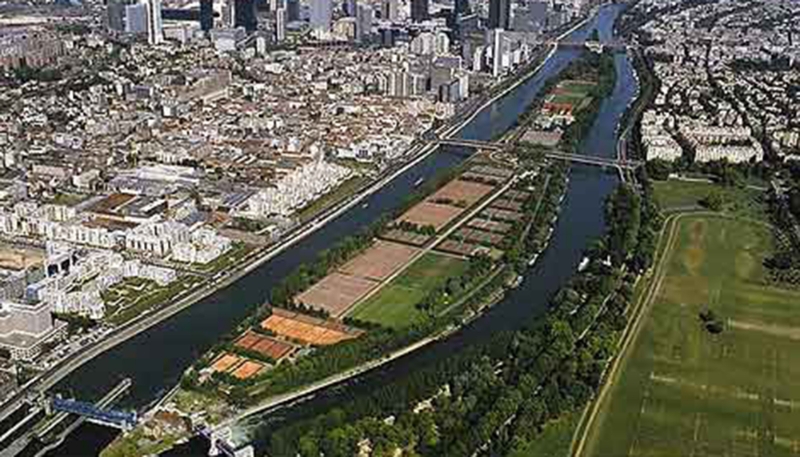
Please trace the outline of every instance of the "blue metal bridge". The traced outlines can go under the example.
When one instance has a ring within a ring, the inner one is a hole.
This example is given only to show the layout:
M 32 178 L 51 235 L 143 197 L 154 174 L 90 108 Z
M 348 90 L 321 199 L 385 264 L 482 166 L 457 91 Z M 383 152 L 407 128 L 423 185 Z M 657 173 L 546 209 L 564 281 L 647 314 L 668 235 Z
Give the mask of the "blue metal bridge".
M 63 412 L 74 414 L 84 417 L 91 422 L 124 430 L 130 430 L 136 425 L 137 419 L 136 413 L 111 409 L 105 409 L 90 403 L 76 400 L 53 397 L 51 401 L 51 406 L 54 411 Z
M 111 404 L 128 391 L 131 385 L 131 379 L 124 379 L 95 404 L 73 399 L 67 399 L 57 396 L 49 398 L 45 407 L 48 415 L 53 411 L 68 414 L 75 414 L 91 422 L 124 430 L 131 430 L 137 423 L 137 414 L 133 411 L 124 411 L 111 408 Z

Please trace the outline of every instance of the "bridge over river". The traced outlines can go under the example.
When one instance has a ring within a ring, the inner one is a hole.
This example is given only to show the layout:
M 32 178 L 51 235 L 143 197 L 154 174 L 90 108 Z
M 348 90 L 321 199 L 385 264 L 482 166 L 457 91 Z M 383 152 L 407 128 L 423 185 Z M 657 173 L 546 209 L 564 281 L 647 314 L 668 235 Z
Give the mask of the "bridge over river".
M 587 155 L 570 153 L 556 150 L 544 152 L 545 157 L 556 160 L 562 160 L 594 166 L 607 167 L 612 167 L 621 170 L 634 170 L 643 164 L 641 161 Z M 504 143 L 490 142 L 474 140 L 458 139 L 442 139 L 437 143 L 441 145 L 463 147 L 494 151 L 500 151 L 507 150 L 510 146 Z

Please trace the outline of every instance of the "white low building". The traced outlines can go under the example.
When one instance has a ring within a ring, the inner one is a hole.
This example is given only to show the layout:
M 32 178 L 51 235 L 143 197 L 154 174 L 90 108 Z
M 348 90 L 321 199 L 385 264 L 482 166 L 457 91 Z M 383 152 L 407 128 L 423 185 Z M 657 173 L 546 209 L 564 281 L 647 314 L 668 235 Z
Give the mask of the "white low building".
M 231 240 L 218 234 L 213 229 L 205 228 L 201 228 L 192 232 L 190 239 L 184 242 L 177 243 L 173 246 L 172 253 L 172 260 L 180 262 L 206 264 L 217 258 L 229 250 L 231 246 Z
M 145 253 L 161 257 L 168 255 L 175 244 L 188 241 L 189 239 L 189 229 L 183 224 L 172 221 L 157 223 L 147 223 L 130 230 L 125 235 L 125 245 L 126 249 Z
M 251 197 L 247 203 L 247 210 L 240 215 L 246 217 L 263 218 L 271 216 L 287 216 L 330 191 L 342 182 L 351 176 L 353 172 L 350 168 L 321 160 L 316 160 L 297 168 L 278 181 L 275 186 L 262 190 Z
M 154 281 L 161 286 L 167 285 L 177 279 L 177 274 L 175 270 L 168 268 L 145 264 L 138 260 L 126 261 L 124 267 L 124 277 L 137 277 Z

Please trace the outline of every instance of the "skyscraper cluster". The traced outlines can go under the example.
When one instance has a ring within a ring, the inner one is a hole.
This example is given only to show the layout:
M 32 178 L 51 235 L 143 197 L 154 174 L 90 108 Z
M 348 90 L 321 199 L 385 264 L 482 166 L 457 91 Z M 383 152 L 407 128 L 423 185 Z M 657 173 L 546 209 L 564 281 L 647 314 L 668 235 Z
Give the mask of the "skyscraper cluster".
M 106 18 L 109 29 L 145 37 L 150 44 L 159 44 L 163 42 L 163 27 L 161 9 L 161 0 L 109 0 L 106 13 Z
M 427 20 L 429 17 L 429 0 L 411 0 L 411 18 L 413 22 L 421 22 Z
M 311 0 L 310 23 L 313 30 L 317 32 L 330 32 L 332 19 L 333 7 L 331 0 Z
M 489 27 L 492 29 L 509 29 L 510 27 L 511 5 L 510 0 L 490 0 L 489 23 Z

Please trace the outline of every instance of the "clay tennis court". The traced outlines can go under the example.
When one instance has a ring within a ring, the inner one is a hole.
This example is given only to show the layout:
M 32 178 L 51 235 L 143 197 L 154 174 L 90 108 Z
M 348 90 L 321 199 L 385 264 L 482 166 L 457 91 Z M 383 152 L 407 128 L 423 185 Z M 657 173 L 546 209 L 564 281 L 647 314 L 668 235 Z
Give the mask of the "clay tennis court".
M 522 219 L 523 215 L 522 213 L 490 207 L 482 211 L 480 215 L 482 218 L 491 219 L 498 219 L 508 221 L 516 221 Z
M 436 250 L 449 253 L 465 256 L 470 256 L 480 251 L 481 247 L 478 245 L 470 242 L 448 239 L 436 246 Z
M 476 182 L 455 179 L 445 185 L 426 199 L 430 201 L 448 200 L 455 202 L 466 202 L 467 206 L 471 206 L 493 190 L 493 186 Z
M 244 359 L 236 355 L 225 352 L 215 360 L 211 366 L 212 369 L 216 372 L 223 372 L 227 371 L 236 365 Z
M 483 175 L 488 175 L 506 179 L 511 177 L 515 173 L 511 170 L 487 165 L 478 165 L 470 169 L 471 172 Z
M 247 360 L 243 363 L 231 373 L 235 377 L 239 379 L 246 379 L 255 375 L 262 371 L 264 369 L 265 365 L 259 362 L 251 361 L 252 360 Z
M 454 219 L 464 210 L 455 206 L 423 202 L 414 206 L 400 217 L 400 220 L 422 226 L 433 226 L 437 231 Z
M 492 246 L 496 246 L 500 244 L 504 237 L 500 234 L 469 228 L 460 228 L 456 233 L 456 235 L 466 241 L 478 244 Z
M 372 246 L 340 268 L 339 271 L 348 275 L 377 280 L 379 281 L 385 279 L 404 265 L 420 250 L 420 249 L 402 244 L 385 241 L 377 241 Z
M 531 193 L 527 191 L 516 190 L 512 189 L 513 190 L 509 190 L 502 195 L 503 197 L 515 200 L 525 200 L 530 197 Z
M 467 226 L 473 228 L 503 234 L 507 232 L 511 229 L 511 224 L 504 222 L 492 220 L 483 219 L 479 218 L 473 218 L 468 222 Z
M 346 275 L 338 272 L 334 272 L 325 277 L 304 292 L 295 297 L 295 301 L 310 307 L 327 311 L 331 316 L 336 317 L 340 316 L 356 302 L 378 285 L 378 282 L 364 278 Z
M 521 211 L 523 206 L 522 202 L 510 199 L 504 198 L 499 198 L 492 202 L 491 207 L 503 209 L 513 211 Z
M 294 349 L 292 345 L 256 333 L 249 330 L 236 341 L 235 346 L 240 348 L 245 349 L 259 353 L 276 361 L 280 360 L 287 355 Z
M 262 328 L 268 329 L 277 334 L 303 343 L 315 345 L 331 345 L 358 336 L 357 332 L 348 332 L 344 326 L 332 325 L 327 325 L 326 321 L 312 318 L 305 316 L 300 321 L 300 316 L 292 317 L 283 314 L 290 314 L 288 313 L 277 313 L 275 309 L 273 314 L 261 323 Z

